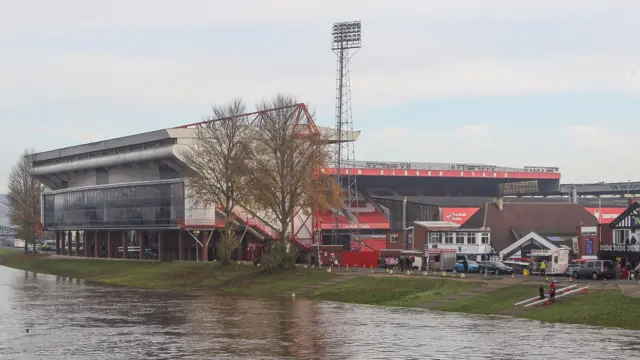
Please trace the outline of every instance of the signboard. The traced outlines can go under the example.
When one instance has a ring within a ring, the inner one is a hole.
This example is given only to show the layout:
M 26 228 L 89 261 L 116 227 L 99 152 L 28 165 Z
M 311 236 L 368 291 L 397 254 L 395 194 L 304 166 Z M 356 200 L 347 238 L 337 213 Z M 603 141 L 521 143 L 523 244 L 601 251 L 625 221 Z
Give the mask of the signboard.
M 631 227 L 640 227 L 640 216 L 630 216 Z
M 586 239 L 585 240 L 585 255 L 593 255 L 593 245 L 594 241 L 592 238 L 588 238 Z
M 596 235 L 597 233 L 597 227 L 595 226 L 582 226 L 581 229 L 581 235 Z
M 579 245 L 578 238 L 574 237 L 572 240 L 573 244 L 573 249 L 574 253 L 578 254 L 579 252 Z
M 602 224 L 608 224 L 610 223 L 626 210 L 626 208 L 584 208 L 588 211 Z
M 461 225 L 467 221 L 470 217 L 476 213 L 480 208 L 441 208 L 441 221 L 452 222 Z

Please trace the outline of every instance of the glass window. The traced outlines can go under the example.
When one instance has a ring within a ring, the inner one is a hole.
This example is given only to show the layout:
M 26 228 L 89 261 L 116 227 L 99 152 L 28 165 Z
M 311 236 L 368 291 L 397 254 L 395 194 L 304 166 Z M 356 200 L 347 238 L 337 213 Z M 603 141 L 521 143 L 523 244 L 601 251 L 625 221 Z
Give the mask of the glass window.
M 409 233 L 411 234 L 408 234 L 408 241 L 409 243 L 413 243 L 413 233 Z
M 464 244 L 464 238 L 466 237 L 466 233 L 454 233 L 456 238 L 456 244 Z
M 429 243 L 433 244 L 437 244 L 441 243 L 441 233 L 435 232 L 431 232 L 433 233 L 429 233 Z
M 485 233 L 487 232 L 483 233 L 482 232 L 481 239 L 481 244 L 488 244 L 489 242 L 489 233 Z
M 466 239 L 467 244 L 475 244 L 477 243 L 476 238 L 476 233 L 467 233 L 467 241 Z
M 389 236 L 391 244 L 392 243 L 397 243 L 398 241 L 398 235 L 396 234 L 390 234 Z
M 174 183 L 150 184 L 111 188 L 82 190 L 44 195 L 44 226 L 49 228 L 58 227 L 93 227 L 146 226 L 171 225 L 177 224 L 177 219 L 184 218 L 185 206 L 184 183 Z
M 446 233 L 445 234 L 445 244 L 453 244 L 453 240 L 454 234 L 452 232 L 448 232 Z

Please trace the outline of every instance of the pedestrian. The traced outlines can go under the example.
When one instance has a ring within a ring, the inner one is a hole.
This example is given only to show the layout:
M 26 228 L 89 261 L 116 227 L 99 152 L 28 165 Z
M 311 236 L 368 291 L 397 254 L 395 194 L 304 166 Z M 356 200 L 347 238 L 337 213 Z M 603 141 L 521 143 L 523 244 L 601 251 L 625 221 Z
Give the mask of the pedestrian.
M 466 256 L 463 260 L 463 266 L 465 275 L 466 274 L 468 273 L 468 262 Z
M 554 303 L 556 291 L 556 280 L 554 279 L 553 278 L 550 285 L 549 296 L 549 303 L 552 304 Z
M 406 264 L 406 271 L 411 271 L 412 269 L 413 261 L 411 257 L 407 257 L 405 258 Z
M 541 273 L 542 276 L 546 276 L 546 264 L 545 260 L 542 260 L 541 265 L 540 263 Z

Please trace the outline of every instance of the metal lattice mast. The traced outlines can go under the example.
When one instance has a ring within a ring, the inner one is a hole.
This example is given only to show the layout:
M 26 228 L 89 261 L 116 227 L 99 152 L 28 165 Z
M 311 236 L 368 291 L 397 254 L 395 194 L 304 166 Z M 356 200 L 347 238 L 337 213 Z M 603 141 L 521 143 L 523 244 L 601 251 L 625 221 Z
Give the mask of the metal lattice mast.
M 336 99 L 335 117 L 338 142 L 335 146 L 335 154 L 336 180 L 344 189 L 345 207 L 351 208 L 358 199 L 356 176 L 348 171 L 355 168 L 355 152 L 353 142 L 343 138 L 352 135 L 353 130 L 349 68 L 350 59 L 354 54 L 351 50 L 361 49 L 361 22 L 357 21 L 334 23 L 332 30 L 332 49 L 337 56 Z M 339 218 L 340 214 L 337 210 L 334 214 L 334 224 L 332 234 L 333 244 L 341 243 L 340 238 L 341 233 L 347 235 L 349 239 L 348 245 L 351 240 L 358 240 L 357 230 L 348 229 L 348 234 L 340 231 L 339 224 Z

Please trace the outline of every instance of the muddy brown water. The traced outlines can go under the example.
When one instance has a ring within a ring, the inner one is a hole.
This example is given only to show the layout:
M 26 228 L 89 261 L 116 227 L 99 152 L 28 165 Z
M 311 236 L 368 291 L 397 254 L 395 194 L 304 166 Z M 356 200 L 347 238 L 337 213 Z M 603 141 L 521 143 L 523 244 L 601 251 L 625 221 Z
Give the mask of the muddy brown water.
M 83 281 L 16 270 L 0 266 L 0 359 L 25 360 L 48 359 L 323 359 L 450 359 L 458 358 L 509 359 L 634 359 L 640 351 L 640 332 L 559 324 L 551 324 L 507 318 L 498 318 L 408 309 L 332 303 L 319 303 L 283 297 L 269 300 L 219 296 L 200 296 L 157 291 L 144 291 L 87 284 Z

